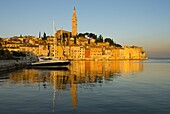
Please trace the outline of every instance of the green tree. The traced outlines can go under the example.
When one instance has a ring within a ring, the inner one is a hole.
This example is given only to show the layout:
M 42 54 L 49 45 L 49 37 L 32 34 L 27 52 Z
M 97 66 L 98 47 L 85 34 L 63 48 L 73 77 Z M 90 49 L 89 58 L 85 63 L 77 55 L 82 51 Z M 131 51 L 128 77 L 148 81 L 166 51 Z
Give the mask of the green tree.
M 76 44 L 77 40 L 76 35 L 74 38 L 74 44 Z
M 97 39 L 97 35 L 96 35 L 93 33 L 89 33 L 89 35 L 88 36 L 93 39 Z
M 62 38 L 62 43 L 65 44 L 66 38 L 68 38 L 69 35 L 66 33 L 61 33 L 63 34 L 59 37 Z
M 4 50 L 0 50 L 0 56 L 4 56 L 5 55 L 5 51 Z
M 103 35 L 102 37 L 101 33 L 97 39 L 97 44 L 99 42 L 103 42 Z
M 63 34 L 59 37 L 62 38 L 68 38 L 68 34 L 66 33 L 61 33 Z
M 89 37 L 89 33 L 87 32 L 83 34 L 86 36 L 84 37 Z
M 47 37 L 45 32 L 44 32 L 42 40 L 47 40 Z
M 9 50 L 5 50 L 5 58 L 8 59 L 12 59 L 12 55 Z
M 114 46 L 119 47 L 123 47 L 119 44 L 114 43 Z
M 41 32 L 39 32 L 39 38 L 41 38 Z
M 79 32 L 78 37 L 85 37 L 85 34 L 84 33 L 80 33 Z
M 112 39 L 110 38 L 105 38 L 104 42 L 109 42 L 111 44 L 109 45 L 114 45 L 114 43 Z

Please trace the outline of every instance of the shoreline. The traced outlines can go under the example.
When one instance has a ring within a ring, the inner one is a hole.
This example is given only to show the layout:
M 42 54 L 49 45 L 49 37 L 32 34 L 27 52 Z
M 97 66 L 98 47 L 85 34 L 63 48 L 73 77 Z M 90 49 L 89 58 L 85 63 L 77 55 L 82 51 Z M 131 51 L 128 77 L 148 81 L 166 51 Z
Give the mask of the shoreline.
M 9 60 L 1 60 L 0 63 L 0 73 L 6 73 L 10 71 L 14 71 L 20 69 L 27 68 L 27 66 L 32 62 L 30 61 L 23 61 Z M 73 60 L 70 61 L 133 61 L 134 60 L 135 61 L 137 60 L 142 61 L 147 60 L 149 59 L 120 59 L 108 60 L 104 59 L 104 60 L 99 59 L 95 60 L 89 59 L 84 60 L 77 59 Z
M 3 60 L 5 61 L 0 61 L 0 73 L 6 73 L 12 71 L 18 70 L 19 69 L 26 68 L 30 62 L 31 61 L 22 61 L 8 60 Z

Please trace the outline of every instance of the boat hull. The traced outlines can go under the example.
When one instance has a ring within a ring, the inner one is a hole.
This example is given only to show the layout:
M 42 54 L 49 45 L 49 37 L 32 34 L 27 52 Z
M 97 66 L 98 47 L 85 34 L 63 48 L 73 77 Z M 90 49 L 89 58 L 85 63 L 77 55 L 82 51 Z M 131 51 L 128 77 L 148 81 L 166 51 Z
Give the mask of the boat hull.
M 44 61 L 46 62 L 41 62 L 31 63 L 29 66 L 29 68 L 42 69 L 62 69 L 67 67 L 70 63 L 70 61 Z
M 59 62 L 58 61 L 56 62 L 42 62 L 32 63 L 31 66 L 56 66 L 57 68 L 57 66 L 61 67 L 62 66 L 66 66 L 70 64 L 70 61 L 65 61 L 61 62 L 63 61 Z
M 28 69 L 37 69 L 50 70 L 63 70 L 68 71 L 69 70 L 67 66 L 29 66 Z

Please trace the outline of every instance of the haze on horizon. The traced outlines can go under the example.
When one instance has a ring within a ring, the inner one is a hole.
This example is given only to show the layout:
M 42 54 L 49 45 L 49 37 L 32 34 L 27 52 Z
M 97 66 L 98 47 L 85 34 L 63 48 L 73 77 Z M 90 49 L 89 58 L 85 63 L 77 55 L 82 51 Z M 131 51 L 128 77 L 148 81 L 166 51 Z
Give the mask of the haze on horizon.
M 92 32 L 98 35 L 102 34 L 101 35 L 106 38 L 107 37 L 113 38 L 114 41 L 122 45 L 135 45 L 143 47 L 146 52 L 148 57 L 165 58 L 170 58 L 170 9 L 170 0 L 105 0 L 84 0 L 71 0 L 67 1 L 61 0 L 27 0 L 19 0 L 15 1 L 9 0 L 1 0 L 0 3 L 1 4 L 0 11 L 1 16 L 0 21 L 0 37 L 4 38 L 9 37 L 23 35 L 33 35 L 38 37 L 39 32 L 45 32 L 49 35 L 53 35 L 52 21 L 55 20 L 57 29 L 61 29 L 61 27 L 66 30 L 71 31 L 71 24 L 72 12 L 75 5 L 77 10 L 78 24 L 78 33 L 85 32 Z

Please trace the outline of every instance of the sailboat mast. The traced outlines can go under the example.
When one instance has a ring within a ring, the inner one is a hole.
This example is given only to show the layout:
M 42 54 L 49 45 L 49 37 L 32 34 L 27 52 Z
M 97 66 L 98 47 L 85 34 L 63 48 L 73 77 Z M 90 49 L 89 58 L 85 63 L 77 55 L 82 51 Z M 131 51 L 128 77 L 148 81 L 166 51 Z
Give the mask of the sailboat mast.
M 63 28 L 61 26 L 61 43 L 62 53 L 63 55 Z
M 54 36 L 54 42 L 53 40 L 54 44 L 54 58 L 56 58 L 56 51 L 57 43 L 57 39 L 55 33 L 56 35 L 56 28 L 54 20 L 53 23 L 53 30 L 54 34 L 53 32 Z

